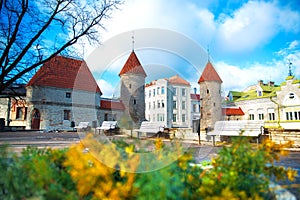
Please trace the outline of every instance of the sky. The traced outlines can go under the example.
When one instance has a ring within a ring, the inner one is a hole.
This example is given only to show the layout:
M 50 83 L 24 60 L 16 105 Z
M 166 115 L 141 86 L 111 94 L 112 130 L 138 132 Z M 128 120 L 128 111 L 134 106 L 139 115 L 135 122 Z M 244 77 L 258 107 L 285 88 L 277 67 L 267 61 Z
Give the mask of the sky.
M 300 79 L 300 4 L 299 0 L 250 1 L 231 0 L 227 1 L 213 0 L 186 0 L 182 1 L 176 0 L 169 1 L 163 0 L 125 0 L 124 4 L 119 7 L 105 23 L 106 30 L 102 32 L 102 45 L 97 48 L 93 47 L 85 47 L 85 57 L 103 93 L 103 97 L 117 96 L 120 79 L 118 75 L 133 48 L 148 76 L 145 82 L 149 82 L 155 79 L 168 77 L 178 74 L 191 83 L 191 87 L 195 87 L 199 90 L 197 82 L 208 60 L 213 64 L 223 81 L 223 94 L 227 95 L 230 90 L 240 91 L 251 85 L 256 84 L 258 80 L 262 80 L 266 83 L 274 80 L 276 85 L 282 83 L 288 75 L 288 63 L 292 62 L 292 73 Z

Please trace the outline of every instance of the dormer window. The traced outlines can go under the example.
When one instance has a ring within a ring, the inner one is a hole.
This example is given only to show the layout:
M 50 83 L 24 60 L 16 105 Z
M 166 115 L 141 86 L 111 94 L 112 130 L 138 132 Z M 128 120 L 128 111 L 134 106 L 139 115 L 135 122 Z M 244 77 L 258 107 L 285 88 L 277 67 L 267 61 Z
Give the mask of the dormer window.
M 295 94 L 291 92 L 290 94 L 289 92 L 289 97 L 290 99 L 294 99 L 295 98 Z
M 261 90 L 257 90 L 257 96 L 262 96 L 262 94 L 263 94 Z

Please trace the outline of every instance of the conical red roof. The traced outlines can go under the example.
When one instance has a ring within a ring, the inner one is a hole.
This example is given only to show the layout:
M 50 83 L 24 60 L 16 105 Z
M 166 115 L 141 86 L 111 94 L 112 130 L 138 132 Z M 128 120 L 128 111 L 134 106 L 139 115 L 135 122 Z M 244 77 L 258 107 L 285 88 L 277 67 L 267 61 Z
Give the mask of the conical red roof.
M 84 61 L 62 56 L 56 56 L 51 59 L 43 65 L 31 79 L 26 86 L 46 86 L 59 88 L 74 89 L 100 93 L 102 94 L 100 89 L 98 85 L 88 67 Z
M 206 81 L 213 81 L 222 82 L 220 83 L 224 82 L 222 80 L 216 71 L 213 66 L 210 62 L 211 61 L 208 61 L 200 78 L 198 81 L 198 83 Z
M 144 75 L 145 77 L 147 76 L 143 68 L 136 55 L 134 51 L 132 51 L 124 66 L 123 67 L 120 72 L 119 75 L 120 76 L 127 73 L 140 74 Z

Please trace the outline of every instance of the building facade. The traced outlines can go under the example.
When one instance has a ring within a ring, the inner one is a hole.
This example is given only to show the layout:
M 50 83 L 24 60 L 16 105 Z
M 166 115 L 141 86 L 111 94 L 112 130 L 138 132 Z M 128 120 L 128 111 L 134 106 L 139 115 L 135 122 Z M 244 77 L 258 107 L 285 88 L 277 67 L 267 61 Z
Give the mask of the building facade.
M 85 62 L 80 60 L 61 56 L 57 56 L 45 63 L 31 79 L 26 86 L 26 99 L 28 107 L 28 113 L 26 129 L 34 129 L 53 130 L 57 129 L 64 130 L 72 129 L 72 122 L 76 125 L 84 121 L 92 123 L 93 122 L 99 123 L 100 119 L 100 102 L 102 93 Z
M 177 75 L 169 78 L 160 79 L 153 81 L 146 85 L 145 90 L 145 100 L 146 108 L 145 110 L 146 120 L 153 122 L 163 122 L 166 127 L 173 127 L 184 128 L 191 127 L 191 106 L 190 85 L 191 84 Z
M 283 82 L 279 85 L 275 85 L 274 82 L 270 81 L 268 83 L 264 83 L 261 80 L 255 85 L 250 86 L 244 90 L 240 92 L 234 91 L 230 91 L 227 97 L 227 105 L 236 106 L 240 107 L 245 114 L 242 119 L 247 120 L 260 120 L 265 121 L 265 127 L 273 127 L 275 128 L 280 127 L 286 129 L 299 129 L 300 125 L 300 80 L 292 75 L 287 77 L 285 82 Z

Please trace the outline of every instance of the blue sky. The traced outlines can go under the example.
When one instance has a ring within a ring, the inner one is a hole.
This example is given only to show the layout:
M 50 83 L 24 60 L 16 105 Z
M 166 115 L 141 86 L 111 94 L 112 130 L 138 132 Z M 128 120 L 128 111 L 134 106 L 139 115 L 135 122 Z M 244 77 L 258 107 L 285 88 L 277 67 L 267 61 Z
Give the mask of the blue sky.
M 139 46 L 140 38 L 139 33 L 135 34 L 135 49 L 142 65 L 154 76 L 148 76 L 147 82 L 152 78 L 164 77 L 175 74 L 179 74 L 189 81 L 193 87 L 198 87 L 197 82 L 206 61 L 206 50 L 209 45 L 211 61 L 223 80 L 223 89 L 225 94 L 230 90 L 241 90 L 261 79 L 266 82 L 271 80 L 278 84 L 284 80 L 288 73 L 288 59 L 293 63 L 293 73 L 300 78 L 300 2 L 296 0 L 287 1 L 283 0 L 271 1 L 247 1 L 233 0 L 229 1 L 207 0 L 198 1 L 188 0 L 183 1 L 175 0 L 170 1 L 160 0 L 127 0 L 112 16 L 105 24 L 106 30 L 102 32 L 104 45 L 109 41 L 121 38 L 125 40 L 123 46 L 125 48 L 104 65 L 100 64 L 90 66 L 105 97 L 111 97 L 116 91 L 119 80 L 118 73 L 129 55 L 132 48 L 131 37 L 132 31 L 148 28 L 155 29 L 164 29 L 175 32 L 186 37 L 191 41 L 204 48 L 199 53 L 200 60 L 194 61 L 176 53 L 159 50 L 159 44 L 155 50 L 150 50 Z M 95 54 L 95 47 L 85 47 L 85 57 L 88 61 L 90 57 L 102 58 L 106 55 Z M 191 54 L 196 49 L 189 49 Z M 162 39 L 158 37 L 156 42 Z

